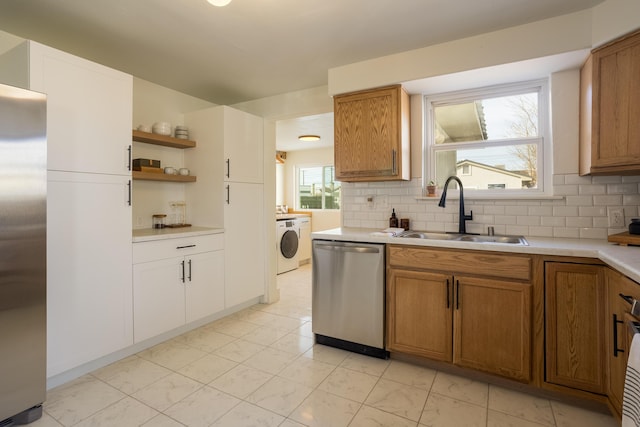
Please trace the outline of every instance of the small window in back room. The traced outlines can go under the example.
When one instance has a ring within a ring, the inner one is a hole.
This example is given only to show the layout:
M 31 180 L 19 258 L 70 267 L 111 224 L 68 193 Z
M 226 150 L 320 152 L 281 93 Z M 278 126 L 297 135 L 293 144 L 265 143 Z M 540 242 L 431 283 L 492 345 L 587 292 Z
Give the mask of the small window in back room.
M 544 151 L 549 140 L 547 136 L 548 120 L 548 91 L 546 81 L 537 81 L 431 96 L 426 96 L 426 109 L 427 137 L 424 163 L 429 166 L 424 182 L 432 180 L 442 185 L 449 176 L 456 175 L 460 178 L 465 189 L 480 190 L 488 195 L 507 194 L 515 196 L 544 192 Z
M 340 201 L 341 187 L 340 182 L 335 180 L 334 166 L 319 166 L 315 167 L 298 167 L 297 196 L 298 209 L 315 209 L 336 210 L 340 210 Z

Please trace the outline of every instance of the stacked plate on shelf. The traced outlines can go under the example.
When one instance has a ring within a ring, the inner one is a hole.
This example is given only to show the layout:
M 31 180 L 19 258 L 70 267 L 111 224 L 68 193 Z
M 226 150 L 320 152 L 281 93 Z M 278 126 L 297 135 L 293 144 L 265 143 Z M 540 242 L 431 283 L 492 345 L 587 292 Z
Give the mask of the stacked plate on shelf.
M 165 135 L 171 135 L 171 124 L 167 122 L 157 122 L 153 124 L 152 128 L 152 132 L 156 134 Z
M 175 137 L 181 139 L 189 139 L 189 136 L 188 127 L 179 125 L 175 127 Z

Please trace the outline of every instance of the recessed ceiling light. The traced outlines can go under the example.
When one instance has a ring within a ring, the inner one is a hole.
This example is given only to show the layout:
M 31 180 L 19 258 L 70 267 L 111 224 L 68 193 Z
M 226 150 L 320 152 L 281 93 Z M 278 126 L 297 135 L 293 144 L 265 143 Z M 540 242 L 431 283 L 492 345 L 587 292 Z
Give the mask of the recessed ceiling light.
M 317 141 L 321 139 L 320 136 L 316 135 L 301 135 L 297 138 L 301 141 Z
M 232 0 L 206 0 L 212 5 L 220 7 L 228 5 L 231 1 Z

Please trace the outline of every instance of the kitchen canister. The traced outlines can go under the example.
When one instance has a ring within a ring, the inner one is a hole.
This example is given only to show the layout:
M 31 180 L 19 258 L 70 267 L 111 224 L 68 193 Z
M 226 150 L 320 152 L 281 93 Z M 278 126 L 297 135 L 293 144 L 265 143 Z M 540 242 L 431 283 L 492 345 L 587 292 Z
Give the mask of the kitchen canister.
M 640 235 L 640 218 L 632 218 L 629 227 L 629 234 L 638 235 Z
M 153 228 L 156 229 L 162 229 L 166 227 L 166 219 L 167 215 L 165 214 L 154 214 L 153 216 L 152 214 Z

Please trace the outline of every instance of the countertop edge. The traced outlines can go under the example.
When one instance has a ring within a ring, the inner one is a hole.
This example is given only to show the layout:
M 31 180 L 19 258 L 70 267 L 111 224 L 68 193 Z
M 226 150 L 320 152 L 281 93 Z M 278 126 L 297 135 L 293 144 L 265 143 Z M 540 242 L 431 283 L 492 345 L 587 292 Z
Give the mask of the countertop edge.
M 592 239 L 546 238 L 531 237 L 525 236 L 530 245 L 526 246 L 492 243 L 483 243 L 417 239 L 404 239 L 388 236 L 375 236 L 370 234 L 381 230 L 362 228 L 337 228 L 312 233 L 312 239 L 316 239 L 393 244 L 401 244 L 417 246 L 489 251 L 529 254 L 559 256 L 581 257 L 598 259 L 635 281 L 640 282 L 640 247 L 622 246 L 602 240 Z
M 155 229 L 134 229 L 132 233 L 132 242 L 135 243 L 170 239 L 205 235 L 225 233 L 223 228 L 216 228 L 193 226 L 191 227 Z

